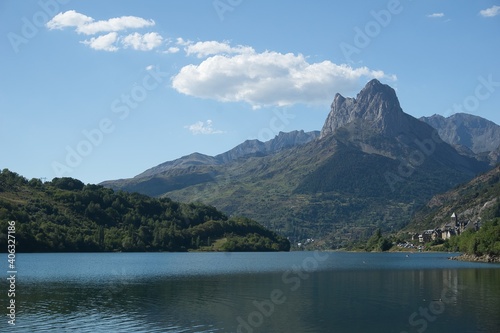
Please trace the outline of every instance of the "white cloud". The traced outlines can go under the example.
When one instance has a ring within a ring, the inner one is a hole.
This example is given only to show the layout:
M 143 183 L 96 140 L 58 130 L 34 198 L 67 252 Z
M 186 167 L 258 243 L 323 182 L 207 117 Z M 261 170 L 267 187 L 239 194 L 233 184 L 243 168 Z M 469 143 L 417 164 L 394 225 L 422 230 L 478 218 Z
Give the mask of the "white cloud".
M 191 44 L 193 43 L 189 40 L 187 40 L 187 41 L 180 37 L 179 36 L 176 40 L 176 44 L 182 46 L 186 46 Z
M 188 95 L 203 98 L 213 99 L 224 102 L 245 102 L 256 108 L 264 106 L 284 106 L 298 103 L 313 104 L 330 102 L 336 92 L 347 94 L 354 92 L 365 84 L 367 80 L 372 78 L 396 80 L 395 76 L 386 75 L 383 71 L 375 71 L 366 67 L 354 68 L 347 65 L 338 65 L 328 61 L 316 63 L 309 63 L 302 54 L 295 55 L 291 53 L 285 54 L 269 51 L 257 53 L 249 47 L 239 47 L 246 52 L 233 55 L 215 55 L 203 60 L 199 65 L 191 64 L 183 67 L 172 79 L 172 85 L 178 92 Z
M 137 33 L 130 34 L 124 37 L 123 37 L 121 41 L 125 48 L 131 47 L 133 50 L 149 51 L 161 45 L 163 40 L 163 39 L 158 33 L 154 32 L 143 34 Z
M 181 50 L 177 47 L 169 47 L 168 49 L 163 52 L 163 53 L 172 54 L 177 53 Z
M 63 29 L 67 27 L 76 27 L 83 26 L 90 23 L 94 21 L 92 18 L 80 13 L 78 13 L 74 10 L 70 10 L 63 13 L 62 12 L 53 17 L 51 20 L 46 23 L 46 27 L 51 30 L 57 29 L 59 30 Z
M 148 65 L 145 69 L 148 71 L 150 71 L 154 69 L 156 67 L 153 65 Z
M 76 32 L 91 35 L 106 32 L 116 32 L 132 28 L 135 29 L 156 25 L 153 20 L 147 20 L 139 17 L 131 16 L 123 16 L 106 20 L 96 21 L 92 18 L 83 14 L 79 13 L 74 10 L 70 10 L 63 13 L 60 13 L 53 17 L 46 25 L 50 30 L 57 29 L 63 29 L 69 27 L 74 27 Z
M 62 12 L 54 16 L 46 25 L 49 30 L 69 28 L 74 28 L 76 32 L 80 34 L 91 35 L 108 33 L 103 35 L 80 42 L 96 50 L 112 51 L 116 51 L 121 47 L 144 51 L 149 51 L 155 49 L 163 43 L 163 37 L 156 32 L 152 32 L 141 34 L 137 32 L 123 36 L 117 35 L 118 32 L 131 29 L 138 29 L 155 25 L 155 21 L 133 16 L 123 16 L 106 20 L 95 21 L 93 18 L 77 12 L 74 10 L 70 10 L 63 13 Z
M 212 120 L 207 120 L 206 122 L 200 121 L 197 122 L 191 125 L 184 126 L 184 128 L 187 128 L 193 135 L 204 134 L 202 135 L 217 134 L 221 134 L 225 132 L 218 130 L 214 130 Z
M 233 54 L 250 53 L 254 53 L 254 49 L 250 47 L 244 46 L 239 45 L 235 47 L 231 47 L 228 42 L 208 41 L 203 42 L 198 42 L 194 44 L 190 44 L 184 41 L 184 45 L 186 45 L 185 51 L 188 56 L 194 54 L 199 58 L 203 58 L 211 55 L 222 54 Z
M 114 45 L 115 43 L 118 39 L 118 34 L 115 32 L 110 32 L 110 33 L 98 37 L 94 37 L 89 40 L 82 41 L 81 43 L 87 45 L 93 49 L 113 52 L 119 50 L 117 49 L 119 48 Z
M 484 17 L 492 17 L 496 16 L 500 14 L 500 6 L 496 5 L 495 5 L 491 7 L 480 11 L 479 14 Z
M 142 18 L 131 16 L 125 16 L 117 18 L 112 18 L 108 20 L 104 21 L 99 21 L 84 25 L 77 28 L 77 32 L 81 32 L 85 34 L 94 34 L 102 32 L 113 31 L 119 31 L 129 29 L 131 28 L 136 29 L 145 27 L 154 26 L 155 22 L 152 20 L 147 20 Z
M 433 13 L 426 16 L 429 18 L 441 18 L 445 16 L 444 13 Z

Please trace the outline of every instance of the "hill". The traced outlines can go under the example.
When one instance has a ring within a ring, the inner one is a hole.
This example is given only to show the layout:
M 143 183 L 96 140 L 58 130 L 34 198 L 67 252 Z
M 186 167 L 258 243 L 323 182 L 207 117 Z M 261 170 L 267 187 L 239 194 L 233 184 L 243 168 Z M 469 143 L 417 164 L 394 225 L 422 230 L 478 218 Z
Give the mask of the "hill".
M 226 152 L 215 156 L 210 156 L 198 153 L 193 153 L 175 160 L 165 162 L 157 166 L 153 167 L 130 179 L 111 180 L 102 182 L 101 185 L 117 190 L 123 190 L 131 192 L 137 192 L 152 196 L 160 196 L 173 191 L 184 188 L 189 186 L 213 181 L 218 167 L 223 167 L 233 162 L 246 160 L 252 157 L 261 157 L 273 154 L 294 147 L 300 146 L 314 140 L 319 136 L 320 132 L 316 131 L 307 132 L 301 131 L 293 131 L 287 133 L 281 132 L 273 139 L 266 142 L 262 142 L 258 140 L 248 140 Z
M 213 207 L 201 204 L 186 204 L 173 201 L 167 198 L 156 199 L 135 193 L 118 192 L 96 185 L 85 185 L 78 180 L 70 178 L 55 178 L 50 182 L 43 183 L 37 179 L 28 180 L 5 168 L 0 174 L 0 230 L 7 230 L 9 221 L 15 221 L 17 252 L 148 251 L 185 251 L 189 250 L 252 251 L 288 251 L 290 247 L 288 240 L 266 229 L 256 222 L 246 218 L 228 217 Z M 4 252 L 7 248 L 7 240 L 4 233 L 0 240 L 0 245 Z
M 479 222 L 496 217 L 500 212 L 500 165 L 489 171 L 476 177 L 468 182 L 460 185 L 444 193 L 436 195 L 419 210 L 416 212 L 414 217 L 406 229 L 413 231 L 418 231 L 440 227 L 451 222 L 451 216 L 454 212 L 459 221 L 472 222 Z
M 488 164 L 458 152 L 455 148 L 443 141 L 431 126 L 403 112 L 394 89 L 373 79 L 353 98 L 346 98 L 337 93 L 319 137 L 308 142 L 265 154 L 248 155 L 223 163 L 191 165 L 187 168 L 172 168 L 126 180 L 102 183 L 113 188 L 144 193 L 161 197 L 166 196 L 183 201 L 200 201 L 214 206 L 227 213 L 248 216 L 297 243 L 309 239 L 322 239 L 325 247 L 338 247 L 360 238 L 367 239 L 379 227 L 383 232 L 397 230 L 407 225 L 414 211 L 432 197 L 470 179 L 489 168 Z
M 434 196 L 425 206 L 416 213 L 414 218 L 406 229 L 416 231 L 439 228 L 443 231 L 446 224 L 452 227 L 459 225 L 459 234 L 447 239 L 442 246 L 445 250 L 463 252 L 466 260 L 496 261 L 500 263 L 500 165 L 497 165 L 494 169 L 477 177 L 472 180 L 445 193 Z

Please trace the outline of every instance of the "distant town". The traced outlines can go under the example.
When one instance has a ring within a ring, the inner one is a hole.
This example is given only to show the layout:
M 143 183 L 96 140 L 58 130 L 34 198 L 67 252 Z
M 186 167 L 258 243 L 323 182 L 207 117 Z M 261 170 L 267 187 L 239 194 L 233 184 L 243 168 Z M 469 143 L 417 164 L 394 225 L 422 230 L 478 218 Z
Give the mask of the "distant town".
M 476 231 L 480 229 L 480 221 L 473 222 L 469 220 L 459 220 L 457 215 L 454 211 L 451 217 L 451 221 L 443 226 L 432 229 L 425 230 L 420 233 L 416 233 L 412 234 L 412 241 L 418 241 L 419 245 L 414 245 L 414 243 L 408 242 L 396 244 L 399 248 L 414 248 L 420 250 L 424 249 L 422 244 L 434 241 L 441 240 L 446 240 L 459 235 L 467 230 L 472 230 Z

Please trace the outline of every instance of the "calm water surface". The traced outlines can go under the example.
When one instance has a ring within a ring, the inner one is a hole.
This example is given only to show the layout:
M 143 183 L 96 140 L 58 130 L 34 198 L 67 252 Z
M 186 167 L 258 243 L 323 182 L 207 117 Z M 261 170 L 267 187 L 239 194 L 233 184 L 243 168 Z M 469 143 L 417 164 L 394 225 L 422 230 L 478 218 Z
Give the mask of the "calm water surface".
M 288 253 L 149 253 L 53 254 L 18 254 L 17 263 L 18 271 L 16 293 L 17 314 L 15 327 L 9 326 L 5 315 L 0 323 L 0 332 L 277 332 L 493 332 L 500 332 L 500 265 L 447 261 L 448 254 L 423 254 L 383 253 L 292 252 Z M 4 310 L 7 303 L 7 284 L 4 279 L 0 300 Z

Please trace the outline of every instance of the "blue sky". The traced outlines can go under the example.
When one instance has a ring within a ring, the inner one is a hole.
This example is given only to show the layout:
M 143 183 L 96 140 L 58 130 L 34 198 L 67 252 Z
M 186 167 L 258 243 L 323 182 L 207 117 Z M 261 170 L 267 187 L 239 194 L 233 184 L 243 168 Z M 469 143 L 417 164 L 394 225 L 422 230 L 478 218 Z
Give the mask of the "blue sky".
M 500 1 L 427 0 L 341 1 L 228 0 L 114 1 L 41 0 L 33 1 L 0 0 L 0 168 L 8 168 L 29 178 L 68 176 L 90 183 L 133 176 L 160 163 L 195 152 L 213 155 L 226 151 L 247 139 L 269 140 L 280 131 L 320 130 L 336 92 L 352 97 L 373 77 L 395 88 L 404 111 L 416 117 L 440 114 L 447 116 L 460 111 L 478 115 L 500 124 Z

